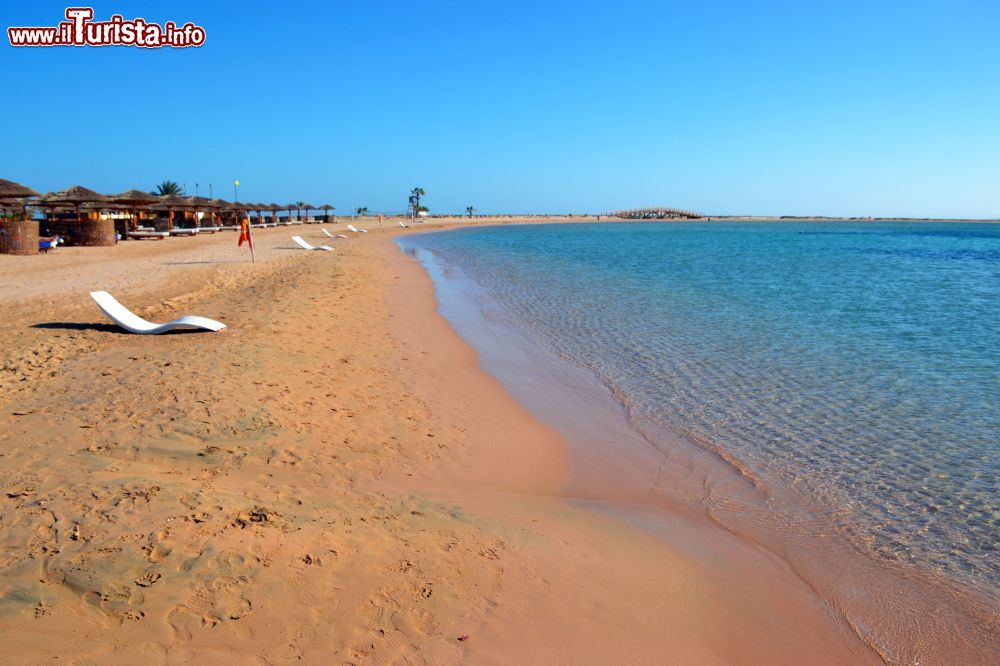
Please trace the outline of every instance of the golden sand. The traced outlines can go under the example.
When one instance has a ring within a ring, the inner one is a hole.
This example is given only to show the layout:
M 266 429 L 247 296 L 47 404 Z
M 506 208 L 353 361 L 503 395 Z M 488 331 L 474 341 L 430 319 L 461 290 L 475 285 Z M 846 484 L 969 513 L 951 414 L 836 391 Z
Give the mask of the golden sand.
M 434 311 L 433 287 L 418 265 L 395 248 L 390 236 L 410 230 L 369 227 L 371 234 L 332 241 L 313 226 L 257 231 L 257 264 L 236 247 L 235 234 L 124 243 L 114 248 L 62 248 L 48 256 L 0 258 L 0 301 L 4 302 L 0 380 L 0 645 L 7 663 L 543 663 L 812 664 L 878 663 L 782 561 L 702 522 L 670 516 L 672 539 L 659 538 L 589 508 L 565 494 L 569 463 L 562 438 L 532 417 L 478 367 L 475 354 Z M 155 321 L 192 313 L 225 321 L 223 332 L 133 337 L 108 325 L 86 292 L 106 289 L 139 314 Z M 293 250 L 292 233 L 337 246 L 334 254 Z

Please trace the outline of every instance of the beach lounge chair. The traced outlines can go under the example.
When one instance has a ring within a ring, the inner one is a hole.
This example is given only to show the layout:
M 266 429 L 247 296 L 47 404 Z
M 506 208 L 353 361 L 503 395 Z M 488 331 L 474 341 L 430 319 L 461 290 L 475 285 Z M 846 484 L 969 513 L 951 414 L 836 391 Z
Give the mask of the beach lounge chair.
M 403 228 L 410 228 L 410 225 L 408 225 L 401 221 L 399 221 L 399 226 Z
M 198 229 L 192 228 L 175 228 L 169 232 L 171 236 L 194 236 L 199 233 Z
M 367 230 L 355 228 L 352 224 L 348 224 L 347 227 L 349 230 L 355 233 L 367 233 Z
M 323 250 L 333 252 L 334 248 L 324 245 L 316 247 L 311 245 L 299 236 L 293 236 L 292 239 L 294 242 L 304 249 L 309 250 Z
M 223 323 L 198 316 L 186 316 L 161 324 L 149 322 L 134 314 L 119 302 L 110 293 L 103 291 L 90 292 L 90 295 L 108 318 L 123 329 L 136 334 L 158 334 L 177 329 L 203 329 L 213 331 L 218 331 L 226 327 Z
M 342 234 L 335 234 L 337 235 L 332 234 L 327 230 L 326 229 L 322 229 L 323 233 L 327 236 L 331 238 L 347 238 L 347 236 Z
M 158 232 L 160 231 L 147 231 L 141 230 L 139 231 L 132 231 L 128 232 L 128 238 L 133 239 L 144 239 L 161 240 L 169 236 L 171 234 L 166 231 Z

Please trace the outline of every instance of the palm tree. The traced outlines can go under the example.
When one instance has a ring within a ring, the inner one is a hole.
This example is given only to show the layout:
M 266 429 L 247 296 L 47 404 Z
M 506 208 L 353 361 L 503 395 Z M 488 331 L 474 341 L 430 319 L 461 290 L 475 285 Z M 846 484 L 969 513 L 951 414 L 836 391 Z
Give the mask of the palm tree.
M 473 206 L 467 206 L 465 210 L 469 217 L 473 217 L 475 210 Z
M 368 211 L 368 207 L 360 207 L 356 209 L 356 212 L 359 217 L 367 215 Z
M 166 195 L 172 195 L 181 196 L 184 194 L 183 189 L 178 183 L 170 180 L 166 180 L 156 186 L 156 190 L 151 192 L 152 194 L 161 196 Z
M 296 218 L 297 220 L 301 220 L 301 209 L 305 204 L 305 202 L 300 201 L 296 201 L 298 202 L 295 202 L 296 212 L 297 213 Z
M 415 187 L 411 192 L 409 197 L 414 217 L 421 209 L 420 202 L 420 198 L 426 195 L 426 191 L 420 187 Z

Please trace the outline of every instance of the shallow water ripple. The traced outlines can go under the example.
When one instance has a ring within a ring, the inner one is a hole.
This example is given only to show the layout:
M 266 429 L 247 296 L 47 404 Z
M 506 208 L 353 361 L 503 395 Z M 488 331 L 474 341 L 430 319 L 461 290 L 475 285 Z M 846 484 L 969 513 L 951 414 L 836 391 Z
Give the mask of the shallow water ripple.
M 477 282 L 512 323 L 530 329 L 554 352 L 594 371 L 625 403 L 634 421 L 683 432 L 731 453 L 757 474 L 779 480 L 831 509 L 830 516 L 851 511 L 843 526 L 882 558 L 905 561 L 997 591 L 1000 587 L 998 480 L 1000 384 L 1000 224 L 874 224 L 785 222 L 753 224 L 603 224 L 502 227 L 423 235 L 406 240 L 430 250 Z

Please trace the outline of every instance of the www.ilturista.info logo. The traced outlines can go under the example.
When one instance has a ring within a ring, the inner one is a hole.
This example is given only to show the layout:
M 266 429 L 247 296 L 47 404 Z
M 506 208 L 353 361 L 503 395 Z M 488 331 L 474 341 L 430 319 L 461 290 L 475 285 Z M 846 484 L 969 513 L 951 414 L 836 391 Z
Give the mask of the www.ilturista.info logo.
M 162 26 L 148 22 L 141 18 L 126 20 L 119 14 L 112 15 L 109 21 L 92 21 L 95 12 L 89 7 L 70 7 L 65 10 L 66 20 L 53 27 L 8 27 L 7 32 L 12 47 L 91 46 L 134 46 L 144 48 L 171 47 L 175 48 L 198 47 L 205 43 L 206 36 L 205 29 L 190 22 L 178 27 L 175 22 L 169 21 Z

